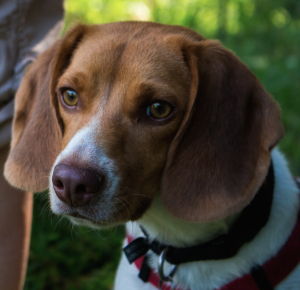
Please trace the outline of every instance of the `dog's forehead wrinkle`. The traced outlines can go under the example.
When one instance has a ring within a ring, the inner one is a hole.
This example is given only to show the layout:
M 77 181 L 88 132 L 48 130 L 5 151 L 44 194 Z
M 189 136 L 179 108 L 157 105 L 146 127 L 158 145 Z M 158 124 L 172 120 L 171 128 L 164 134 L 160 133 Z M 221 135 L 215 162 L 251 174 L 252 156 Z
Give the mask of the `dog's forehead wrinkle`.
M 103 76 L 107 75 L 113 84 L 114 77 L 119 68 L 130 64 L 130 66 L 141 69 L 154 62 L 157 64 L 165 59 L 173 60 L 174 55 L 174 50 L 172 50 L 158 37 L 153 37 L 149 35 L 145 35 L 144 39 L 139 39 L 128 37 L 127 38 L 121 37 L 115 34 L 114 36 L 108 37 L 104 40 L 101 40 L 101 45 L 95 43 L 93 38 L 85 40 L 74 54 L 73 62 L 77 62 L 78 67 L 89 67 L 89 70 L 93 69 L 93 74 L 97 71 L 101 71 Z M 91 62 L 94 66 L 90 66 Z
M 111 84 L 109 81 L 107 85 L 106 84 L 105 93 L 104 92 L 102 100 L 101 104 L 98 105 L 98 106 L 100 113 L 101 117 L 103 114 L 103 108 L 107 102 L 111 89 Z

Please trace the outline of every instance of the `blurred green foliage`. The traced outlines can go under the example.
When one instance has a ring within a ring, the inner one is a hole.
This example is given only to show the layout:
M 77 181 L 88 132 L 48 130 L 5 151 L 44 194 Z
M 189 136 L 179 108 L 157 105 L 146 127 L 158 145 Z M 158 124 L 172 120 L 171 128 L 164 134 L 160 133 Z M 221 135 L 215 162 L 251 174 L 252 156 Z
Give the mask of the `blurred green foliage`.
M 24 290 L 89 290 L 112 289 L 113 282 L 117 264 L 121 256 L 122 240 L 124 236 L 124 228 L 122 227 L 98 231 L 80 227 L 74 228 L 66 218 L 62 219 L 52 214 L 49 208 L 49 202 L 47 193 L 35 194 L 31 248 L 29 262 Z
M 193 29 L 208 38 L 219 38 L 225 46 L 234 51 L 240 58 L 254 73 L 279 103 L 282 109 L 282 117 L 287 134 L 280 144 L 281 149 L 287 156 L 294 174 L 300 174 L 300 2 L 296 0 L 146 0 L 132 0 L 128 1 L 112 0 L 66 0 L 66 24 L 65 29 L 78 22 L 91 24 L 130 20 L 155 21 L 168 24 L 184 25 Z M 25 286 L 25 290 L 56 289 L 66 289 L 105 290 L 111 288 L 115 271 L 120 254 L 123 232 L 122 228 L 96 232 L 91 232 L 87 229 L 73 228 L 65 219 L 57 225 L 59 219 L 48 215 L 49 209 L 43 211 L 41 207 L 47 207 L 47 198 L 43 200 L 41 195 L 36 197 L 35 204 L 31 251 L 28 272 Z

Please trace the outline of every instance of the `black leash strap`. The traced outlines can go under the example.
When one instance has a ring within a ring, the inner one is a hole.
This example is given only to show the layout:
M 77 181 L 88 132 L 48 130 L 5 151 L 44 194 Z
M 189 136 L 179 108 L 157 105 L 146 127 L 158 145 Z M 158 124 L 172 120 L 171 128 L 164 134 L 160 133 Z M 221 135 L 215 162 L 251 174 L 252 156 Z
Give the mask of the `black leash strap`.
M 264 271 L 262 267 L 258 266 L 255 266 L 251 271 L 251 275 L 257 286 L 260 290 L 274 290 L 274 289 Z
M 143 256 L 148 252 L 150 248 L 150 244 L 148 243 L 148 239 L 147 239 L 143 237 L 139 237 L 123 248 L 123 250 L 130 264 L 132 264 L 134 261 Z
M 138 278 L 139 277 L 144 283 L 148 282 L 149 274 L 150 276 L 151 269 L 148 262 L 148 256 L 146 255 L 144 259 L 140 270 Z

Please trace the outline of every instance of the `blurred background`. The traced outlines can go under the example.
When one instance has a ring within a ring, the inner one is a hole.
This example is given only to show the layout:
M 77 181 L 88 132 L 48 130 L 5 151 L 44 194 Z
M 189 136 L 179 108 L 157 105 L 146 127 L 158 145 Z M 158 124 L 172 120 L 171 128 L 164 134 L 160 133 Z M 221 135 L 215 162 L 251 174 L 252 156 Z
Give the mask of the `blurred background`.
M 134 20 L 149 21 L 187 26 L 195 30 L 206 37 L 220 39 L 225 46 L 235 52 L 240 58 L 254 73 L 279 103 L 282 109 L 282 116 L 286 133 L 285 137 L 280 143 L 280 147 L 290 162 L 290 166 L 294 175 L 300 176 L 300 4 L 299 0 L 132 0 L 128 1 L 112 0 L 67 0 L 65 4 L 66 10 L 66 20 L 64 32 L 71 26 L 79 22 L 91 24 L 98 24 L 116 21 Z M 32 233 L 32 240 L 29 264 L 25 286 L 25 290 L 52 290 L 56 289 L 65 290 L 106 290 L 112 288 L 116 268 L 120 256 L 124 231 L 122 227 L 104 231 L 98 231 L 82 228 L 75 228 L 65 219 L 61 220 L 50 213 L 47 193 L 35 195 L 34 217 Z

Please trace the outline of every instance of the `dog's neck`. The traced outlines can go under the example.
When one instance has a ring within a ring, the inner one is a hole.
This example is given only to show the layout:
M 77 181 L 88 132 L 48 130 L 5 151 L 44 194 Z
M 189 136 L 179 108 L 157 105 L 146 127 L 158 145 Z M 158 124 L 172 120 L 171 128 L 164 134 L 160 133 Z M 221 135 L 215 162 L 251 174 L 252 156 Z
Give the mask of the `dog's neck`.
M 153 202 L 152 206 L 139 222 L 147 231 L 151 239 L 155 239 L 165 244 L 177 247 L 185 247 L 194 245 L 204 243 L 216 237 L 227 233 L 239 216 L 239 213 L 221 220 L 202 223 L 193 223 L 182 220 L 175 217 L 167 211 L 162 202 L 160 195 L 157 195 Z
M 224 219 L 210 222 L 194 223 L 189 223 L 183 220 L 178 220 L 167 211 L 163 205 L 160 195 L 157 196 L 152 207 L 141 221 L 142 224 L 151 231 L 150 238 L 154 238 L 160 242 L 177 247 L 184 247 L 204 243 L 217 237 L 226 235 L 238 217 L 239 221 L 235 224 L 234 229 L 230 231 L 232 236 L 231 243 L 239 239 L 239 237 L 244 238 L 241 243 L 250 242 L 254 237 L 267 222 L 270 214 L 274 190 L 274 167 L 271 161 L 265 180 L 259 189 L 251 203 L 243 209 L 242 213 L 239 212 Z M 174 241 L 174 237 L 177 239 Z

